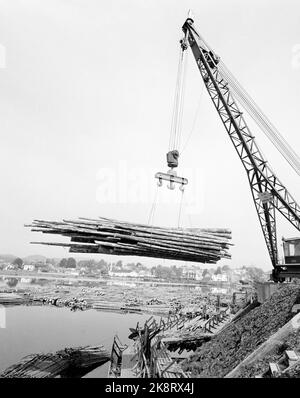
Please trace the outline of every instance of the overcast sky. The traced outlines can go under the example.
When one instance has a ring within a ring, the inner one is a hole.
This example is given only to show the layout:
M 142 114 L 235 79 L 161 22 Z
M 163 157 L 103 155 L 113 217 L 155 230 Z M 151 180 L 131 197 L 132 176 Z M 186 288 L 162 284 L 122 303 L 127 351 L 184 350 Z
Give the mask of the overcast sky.
M 0 252 L 19 255 L 42 254 L 52 257 L 68 256 L 66 249 L 29 245 L 30 240 L 52 240 L 22 227 L 35 218 L 57 220 L 68 218 L 105 216 L 128 221 L 147 223 L 156 188 L 155 172 L 168 170 L 165 161 L 168 145 L 177 69 L 179 41 L 182 34 L 181 28 L 189 9 L 193 10 L 196 27 L 298 153 L 300 145 L 299 125 L 300 79 L 300 3 L 296 0 L 225 1 L 217 0 L 186 1 L 162 0 L 84 0 L 44 0 L 36 1 L 0 0 L 0 110 L 1 132 L 0 167 L 1 179 Z M 185 193 L 181 223 L 182 227 L 223 227 L 233 229 L 232 261 L 224 262 L 232 266 L 255 265 L 269 270 L 271 266 L 244 169 L 205 90 L 194 60 L 189 52 L 182 142 L 184 148 L 177 173 L 190 179 Z M 299 178 L 260 132 L 253 131 L 258 143 L 274 171 L 295 197 L 300 201 Z M 160 188 L 154 222 L 158 225 L 177 226 L 180 192 Z M 279 219 L 278 237 L 299 235 L 295 229 Z

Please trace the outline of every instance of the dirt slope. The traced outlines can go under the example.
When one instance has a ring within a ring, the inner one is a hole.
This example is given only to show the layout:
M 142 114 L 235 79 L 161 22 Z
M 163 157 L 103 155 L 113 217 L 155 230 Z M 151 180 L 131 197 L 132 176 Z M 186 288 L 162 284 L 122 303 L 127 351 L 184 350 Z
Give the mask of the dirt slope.
M 242 367 L 240 372 L 239 377 L 246 378 L 255 377 L 255 375 L 263 374 L 268 371 L 270 361 L 271 362 L 278 362 L 282 356 L 285 350 L 294 350 L 299 352 L 300 346 L 300 329 L 289 334 L 285 337 L 280 345 L 262 359 L 256 361 L 252 365 Z M 299 365 L 284 374 L 281 374 L 280 377 L 299 377 L 300 375 L 299 369 Z
M 254 309 L 236 322 L 231 325 L 211 340 L 202 346 L 188 359 L 183 364 L 183 370 L 192 372 L 192 376 L 197 377 L 223 377 L 234 368 L 248 355 L 293 317 L 291 310 L 294 304 L 300 300 L 300 285 L 282 285 L 271 297 L 270 299 L 260 306 Z M 249 373 L 245 376 L 251 377 Z

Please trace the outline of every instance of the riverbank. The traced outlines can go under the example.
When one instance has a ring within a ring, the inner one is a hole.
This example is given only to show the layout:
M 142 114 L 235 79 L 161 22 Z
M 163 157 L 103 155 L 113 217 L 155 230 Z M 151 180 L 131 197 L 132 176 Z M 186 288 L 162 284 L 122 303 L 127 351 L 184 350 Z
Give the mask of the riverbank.
M 232 288 L 236 287 L 236 284 L 231 284 L 227 282 L 205 282 L 197 281 L 199 282 L 177 281 L 166 281 L 155 278 L 146 280 L 140 278 L 136 278 L 128 277 L 130 278 L 108 277 L 99 277 L 77 276 L 70 274 L 43 272 L 39 272 L 7 270 L 2 270 L 0 273 L 0 277 L 32 278 L 39 279 L 67 280 L 73 281 L 88 282 L 93 282 L 97 281 L 100 283 L 109 281 L 129 283 L 131 282 L 141 284 L 153 284 L 165 286 L 191 286 L 193 287 L 200 286 L 227 288 Z
M 89 280 L 62 278 L 42 278 L 27 278 L 14 274 L 0 277 L 0 304 L 7 306 L 18 305 L 52 305 L 58 307 L 67 307 L 73 310 L 82 310 L 95 309 L 99 311 L 125 312 L 137 312 L 146 314 L 166 316 L 169 314 L 180 313 L 192 314 L 200 311 L 205 304 L 208 309 L 221 299 L 224 304 L 232 302 L 232 289 L 219 289 L 215 287 L 187 285 L 145 283 L 111 280 Z

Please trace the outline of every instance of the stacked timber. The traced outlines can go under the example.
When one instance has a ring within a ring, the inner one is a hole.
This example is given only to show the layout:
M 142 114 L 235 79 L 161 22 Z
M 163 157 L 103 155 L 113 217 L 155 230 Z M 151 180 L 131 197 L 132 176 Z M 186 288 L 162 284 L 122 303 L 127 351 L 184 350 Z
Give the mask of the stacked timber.
M 33 242 L 31 243 L 65 247 L 69 247 L 69 251 L 73 253 L 101 253 L 105 254 L 137 256 L 161 258 L 206 263 L 215 263 L 223 258 L 230 258 L 228 251 L 230 245 L 231 231 L 227 229 L 173 228 L 168 228 L 123 222 L 105 218 L 93 219 L 81 218 L 78 220 L 65 220 L 59 222 L 40 220 L 34 220 L 32 224 L 26 226 L 32 228 L 32 231 L 64 236 L 70 238 L 70 243 L 44 242 Z
M 18 363 L 13 365 L 0 374 L 0 378 L 51 378 L 60 376 L 65 377 L 80 377 L 110 360 L 110 356 L 103 346 L 85 346 L 87 347 L 71 348 L 67 348 L 56 353 L 40 354 L 33 354 L 25 357 Z

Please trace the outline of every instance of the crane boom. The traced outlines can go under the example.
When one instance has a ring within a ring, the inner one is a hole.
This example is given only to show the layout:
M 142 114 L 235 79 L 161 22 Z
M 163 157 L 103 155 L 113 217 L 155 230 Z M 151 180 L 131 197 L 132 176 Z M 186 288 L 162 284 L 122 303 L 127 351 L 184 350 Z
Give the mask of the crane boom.
M 274 270 L 273 273 L 273 278 L 279 280 L 283 270 L 279 265 L 277 242 L 275 209 L 279 211 L 294 227 L 300 231 L 300 207 L 285 187 L 275 175 L 262 155 L 237 103 L 236 102 L 230 90 L 230 86 L 218 68 L 219 59 L 204 42 L 193 26 L 193 20 L 189 17 L 182 27 L 185 37 L 182 46 L 189 44 L 209 95 L 238 154 L 246 171 L 255 205 L 264 237 Z

